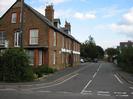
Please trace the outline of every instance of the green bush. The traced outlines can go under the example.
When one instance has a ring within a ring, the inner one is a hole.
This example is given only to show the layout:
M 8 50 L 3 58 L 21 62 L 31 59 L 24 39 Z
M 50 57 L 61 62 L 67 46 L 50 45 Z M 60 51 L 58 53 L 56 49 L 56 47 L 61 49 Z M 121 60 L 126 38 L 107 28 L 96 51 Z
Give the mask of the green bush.
M 121 51 L 120 55 L 118 57 L 118 64 L 122 69 L 126 71 L 131 72 L 133 73 L 133 48 L 131 47 L 126 47 L 128 48 L 123 48 Z
M 2 61 L 3 57 L 2 59 L 2 53 L 0 53 L 0 82 L 2 79 L 2 72 L 3 74 L 2 70 L 3 66 L 2 63 L 3 65 L 3 59 Z
M 34 68 L 34 73 L 38 75 L 38 77 L 42 77 L 44 75 L 51 74 L 49 73 L 53 73 L 58 70 L 51 68 L 46 65 L 41 65 L 43 66 L 39 66 L 36 68 Z
M 33 72 L 32 68 L 29 64 L 29 61 L 27 56 L 23 49 L 15 48 L 11 49 L 4 50 L 6 51 L 3 53 L 2 54 L 0 58 L 1 58 L 2 62 L 2 63 L 0 67 L 1 72 L 0 75 L 0 79 L 1 81 L 12 82 L 17 82 L 28 81 L 32 81 L 34 77 L 33 76 Z

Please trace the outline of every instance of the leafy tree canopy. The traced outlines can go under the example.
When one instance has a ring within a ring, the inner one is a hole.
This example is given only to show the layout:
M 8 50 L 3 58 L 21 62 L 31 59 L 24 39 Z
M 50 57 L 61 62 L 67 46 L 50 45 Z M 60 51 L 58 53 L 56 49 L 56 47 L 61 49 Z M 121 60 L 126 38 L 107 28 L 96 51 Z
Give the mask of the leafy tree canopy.
M 102 47 L 98 46 L 97 47 L 93 37 L 91 36 L 89 36 L 89 39 L 85 41 L 85 42 L 81 44 L 81 51 L 80 49 L 81 53 L 81 57 L 86 58 L 94 59 L 95 58 L 103 58 L 104 54 L 104 49 L 103 51 Z

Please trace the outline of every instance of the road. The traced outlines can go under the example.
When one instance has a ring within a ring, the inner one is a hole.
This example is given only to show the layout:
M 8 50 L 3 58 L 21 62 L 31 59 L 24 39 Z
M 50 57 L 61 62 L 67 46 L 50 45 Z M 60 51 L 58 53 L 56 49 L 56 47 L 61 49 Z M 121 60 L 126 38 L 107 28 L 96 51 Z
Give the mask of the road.
M 128 84 L 127 82 L 122 79 L 121 78 L 117 73 L 118 68 L 113 64 L 109 63 L 102 62 L 98 63 L 86 63 L 80 66 L 81 67 L 75 70 L 76 71 L 71 72 L 65 76 L 60 78 L 55 81 L 49 83 L 39 84 L 35 86 L 24 88 L 10 88 L 0 89 L 0 99 L 70 99 L 68 98 L 73 99 L 133 99 L 133 85 Z

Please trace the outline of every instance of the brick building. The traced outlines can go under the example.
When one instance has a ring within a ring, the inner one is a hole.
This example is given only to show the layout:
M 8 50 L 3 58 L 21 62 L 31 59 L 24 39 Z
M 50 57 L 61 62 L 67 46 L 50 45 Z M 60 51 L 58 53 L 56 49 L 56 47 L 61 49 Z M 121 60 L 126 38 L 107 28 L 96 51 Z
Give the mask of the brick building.
M 70 23 L 66 22 L 64 27 L 59 26 L 61 25 L 60 19 L 55 19 L 54 16 L 54 10 L 52 5 L 50 5 L 46 6 L 45 12 L 45 16 L 41 14 L 37 11 L 25 3 L 24 4 L 24 9 L 23 26 L 23 30 L 22 41 L 23 47 L 30 58 L 30 64 L 36 66 L 46 64 L 54 68 L 61 69 L 66 67 L 70 65 L 75 65 L 79 63 L 80 61 L 80 42 L 75 39 L 71 34 L 71 27 Z M 21 0 L 17 0 L 9 9 L 0 19 L 0 49 L 1 51 L 7 48 L 21 47 L 20 46 L 21 42 L 20 37 L 21 39 L 20 31 L 21 17 Z
M 127 41 L 129 42 L 120 42 L 120 48 L 129 47 L 133 47 L 133 42 L 131 41 Z

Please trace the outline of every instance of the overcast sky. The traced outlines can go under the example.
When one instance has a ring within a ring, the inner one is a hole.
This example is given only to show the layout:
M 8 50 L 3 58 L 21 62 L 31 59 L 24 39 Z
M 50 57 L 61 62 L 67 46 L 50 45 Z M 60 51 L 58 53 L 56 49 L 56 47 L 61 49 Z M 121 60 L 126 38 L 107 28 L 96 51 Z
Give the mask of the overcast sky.
M 66 20 L 70 22 L 72 27 L 72 35 L 81 42 L 83 42 L 88 39 L 89 35 L 90 35 L 95 38 L 94 39 L 96 43 L 96 44 L 101 46 L 105 49 L 109 47 L 115 47 L 120 44 L 118 42 L 132 40 L 133 42 L 133 0 L 25 0 L 26 3 L 34 8 L 43 14 L 45 13 L 44 10 L 47 4 L 51 4 L 51 2 L 54 6 L 55 12 L 55 16 L 56 18 L 60 18 L 63 26 L 65 21 Z M 0 17 L 3 15 L 16 0 L 0 0 Z

